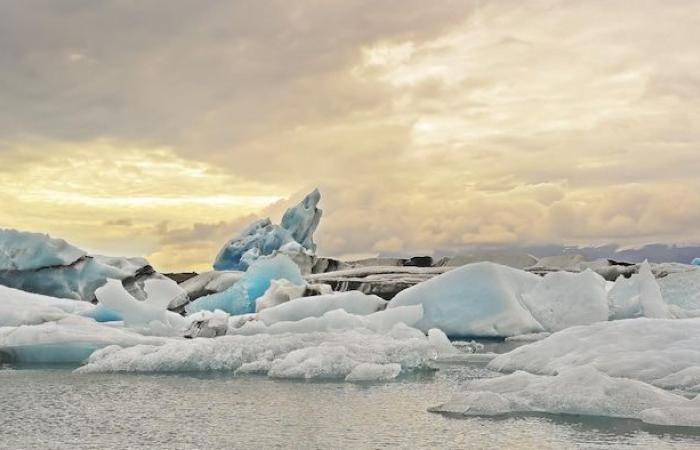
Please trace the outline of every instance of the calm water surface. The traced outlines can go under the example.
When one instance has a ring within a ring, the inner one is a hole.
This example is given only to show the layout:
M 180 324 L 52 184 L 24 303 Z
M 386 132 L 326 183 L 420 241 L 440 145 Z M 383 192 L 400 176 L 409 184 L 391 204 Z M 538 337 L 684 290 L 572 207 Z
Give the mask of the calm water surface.
M 499 419 L 471 418 L 453 418 L 426 412 L 427 408 L 444 401 L 467 380 L 476 376 L 494 376 L 484 369 L 460 365 L 450 365 L 437 372 L 411 376 L 389 383 L 359 384 L 273 380 L 263 377 L 237 377 L 227 374 L 164 374 L 141 375 L 109 374 L 76 375 L 70 367 L 0 367 L 0 448 L 15 449 L 276 449 L 404 448 L 419 449 L 563 449 L 574 448 L 597 449 L 639 448 L 643 449 L 700 448 L 700 434 L 681 429 L 663 429 L 646 426 L 636 421 L 573 417 L 512 417 Z

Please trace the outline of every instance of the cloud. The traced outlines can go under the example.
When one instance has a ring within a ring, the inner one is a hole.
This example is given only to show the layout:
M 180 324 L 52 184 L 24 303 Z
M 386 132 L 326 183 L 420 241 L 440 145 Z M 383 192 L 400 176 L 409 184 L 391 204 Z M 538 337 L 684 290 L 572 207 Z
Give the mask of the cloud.
M 11 226 L 50 231 L 101 251 L 147 255 L 165 267 L 207 266 L 225 240 L 238 233 L 247 222 L 263 215 L 278 221 L 285 208 L 316 185 L 321 188 L 325 212 L 318 234 L 319 250 L 330 255 L 388 252 L 429 252 L 437 248 L 477 244 L 562 242 L 566 243 L 698 241 L 700 110 L 700 56 L 696 49 L 700 4 L 683 0 L 622 2 L 551 0 L 481 2 L 477 1 L 377 1 L 322 2 L 310 0 L 299 2 L 61 2 L 3 3 L 0 11 L 0 188 L 7 198 L 0 220 Z M 130 228 L 117 223 L 128 217 Z

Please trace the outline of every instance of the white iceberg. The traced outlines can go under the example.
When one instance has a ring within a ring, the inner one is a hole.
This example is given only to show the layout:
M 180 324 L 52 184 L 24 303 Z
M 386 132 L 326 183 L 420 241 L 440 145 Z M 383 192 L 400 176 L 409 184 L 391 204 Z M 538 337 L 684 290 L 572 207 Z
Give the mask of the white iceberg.
M 599 275 L 588 269 L 580 273 L 560 272 L 547 273 L 541 280 L 530 292 L 523 294 L 522 299 L 525 306 L 544 329 L 548 331 L 556 331 L 576 325 L 581 325 L 608 320 L 608 304 L 605 280 Z
M 83 363 L 95 350 L 112 345 L 130 346 L 140 344 L 160 344 L 164 342 L 164 338 L 144 336 L 138 333 L 122 328 L 110 326 L 98 323 L 91 319 L 72 315 L 56 321 L 48 322 L 37 325 L 27 325 L 16 327 L 0 327 L 0 360 L 12 362 L 33 363 Z
M 524 305 L 523 295 L 533 290 L 541 280 L 539 276 L 508 267 L 492 263 L 475 263 L 458 268 L 416 285 L 399 293 L 389 302 L 388 309 L 400 306 L 422 304 L 424 309 L 424 318 L 416 326 L 425 332 L 431 328 L 439 328 L 449 336 L 511 336 L 545 331 Z
M 649 264 L 646 262 L 640 265 L 639 274 L 634 274 L 628 279 L 620 275 L 608 295 L 609 311 L 610 320 L 626 319 L 636 317 L 669 318 L 673 317 L 664 299 L 660 288 L 652 272 Z
M 319 318 L 308 318 L 298 322 L 279 322 L 270 327 L 293 326 L 298 329 L 288 328 L 281 333 L 260 332 L 250 335 L 229 335 L 211 339 L 172 340 L 162 345 L 138 345 L 126 348 L 114 346 L 94 352 L 86 365 L 78 369 L 77 373 L 102 372 L 129 372 L 232 371 L 237 374 L 257 373 L 276 378 L 337 379 L 352 381 L 385 380 L 394 378 L 401 373 L 416 370 L 430 370 L 430 361 L 434 360 L 446 348 L 436 348 L 424 334 L 397 320 L 413 314 L 414 319 L 420 319 L 420 306 L 397 309 L 386 317 L 376 317 L 389 312 L 381 312 L 368 316 L 353 316 L 341 310 L 332 311 Z
M 472 381 L 468 384 L 466 390 L 456 395 L 447 403 L 431 409 L 431 411 L 454 414 L 491 416 L 515 413 L 540 413 L 582 415 L 637 419 L 656 424 L 680 426 L 700 426 L 700 401 L 692 400 L 636 380 L 610 377 L 589 366 L 564 369 L 557 376 L 539 376 L 520 371 L 506 376 Z
M 700 366 L 700 319 L 660 319 L 639 318 L 597 323 L 590 325 L 573 327 L 557 332 L 542 340 L 521 347 L 493 359 L 489 365 L 490 369 L 505 372 L 521 370 L 536 374 L 553 375 L 569 368 L 589 365 L 610 376 L 634 379 L 666 388 L 696 391 L 700 390 L 700 372 L 695 368 Z
M 358 291 L 347 291 L 347 292 L 316 296 L 299 298 L 294 299 L 270 308 L 263 309 L 257 313 L 257 318 L 267 325 L 283 321 L 297 321 L 309 317 L 319 317 L 329 311 L 341 309 L 351 314 L 360 315 L 367 315 L 385 309 L 387 302 L 376 296 L 364 294 Z
M 125 290 L 121 282 L 117 280 L 108 280 L 106 284 L 97 290 L 96 295 L 101 305 L 118 315 L 127 327 L 137 329 L 143 334 L 166 335 L 175 335 L 180 336 L 186 327 L 187 320 L 178 314 L 172 312 L 167 309 L 172 300 L 182 293 L 177 284 L 170 280 L 147 280 L 144 288 L 147 294 L 146 301 L 137 300 Z
M 59 320 L 72 315 L 86 313 L 94 309 L 94 306 L 86 302 L 51 297 L 27 292 L 11 288 L 0 286 L 0 327 L 27 325 L 34 325 L 49 321 Z

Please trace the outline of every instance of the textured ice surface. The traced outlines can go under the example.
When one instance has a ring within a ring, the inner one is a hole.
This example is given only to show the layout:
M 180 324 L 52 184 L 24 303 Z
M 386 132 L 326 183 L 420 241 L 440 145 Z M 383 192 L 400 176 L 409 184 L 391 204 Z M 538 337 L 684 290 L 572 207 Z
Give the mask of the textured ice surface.
M 539 376 L 520 371 L 506 376 L 473 381 L 468 384 L 466 390 L 456 395 L 448 402 L 431 410 L 437 412 L 455 413 L 466 415 L 501 415 L 511 413 L 538 412 L 543 413 L 598 416 L 639 419 L 657 424 L 683 426 L 700 426 L 700 401 L 692 400 L 636 380 L 610 377 L 589 366 L 564 369 L 557 376 Z
M 0 327 L 39 324 L 48 321 L 58 320 L 73 314 L 85 313 L 96 308 L 89 303 L 72 300 L 55 298 L 27 292 L 11 288 L 0 286 Z
M 0 359 L 16 362 L 43 363 L 83 363 L 91 353 L 97 349 L 116 344 L 127 346 L 142 344 L 158 344 L 164 342 L 164 338 L 148 337 L 126 329 L 100 324 L 91 319 L 77 316 L 69 316 L 57 321 L 44 323 L 37 325 L 28 325 L 16 327 L 0 327 Z
M 490 369 L 508 372 L 518 370 L 541 374 L 552 375 L 571 367 L 590 365 L 610 376 L 635 379 L 666 388 L 675 388 L 700 392 L 700 371 L 695 368 L 700 366 L 700 319 L 657 319 L 639 318 L 617 321 L 601 322 L 590 325 L 573 327 L 557 332 L 542 340 L 518 348 L 506 354 L 500 355 L 489 364 Z
M 0 271 L 11 270 L 33 270 L 44 267 L 69 265 L 86 255 L 84 251 L 71 245 L 62 239 L 54 239 L 45 234 L 25 232 L 9 229 L 0 229 Z
M 272 280 L 285 279 L 296 285 L 304 285 L 304 281 L 298 266 L 285 255 L 279 254 L 272 257 L 260 258 L 247 270 L 240 280 L 226 290 L 200 298 L 189 304 L 185 308 L 188 313 L 192 313 L 204 310 L 213 311 L 218 309 L 233 315 L 252 313 L 256 310 L 256 300 L 264 294 L 270 286 Z
M 670 305 L 676 306 L 687 312 L 700 311 L 700 269 L 682 272 L 672 273 L 658 280 L 662 295 L 665 301 Z
M 96 352 L 91 356 L 87 365 L 77 372 L 149 372 L 172 371 L 233 371 L 238 374 L 257 373 L 279 378 L 324 379 L 347 379 L 351 381 L 383 380 L 395 377 L 401 372 L 428 369 L 428 364 L 438 353 L 425 336 L 416 330 L 407 333 L 405 325 L 399 324 L 384 334 L 361 328 L 341 331 L 325 332 L 293 333 L 274 335 L 264 333 L 247 336 L 225 336 L 213 339 L 173 340 L 161 346 L 141 345 L 125 348 L 114 346 Z
M 313 233 L 318 225 L 322 212 L 317 206 L 320 199 L 319 191 L 315 190 L 309 194 L 297 205 L 287 210 L 282 219 L 282 225 L 272 224 L 269 218 L 259 220 L 250 225 L 237 237 L 226 243 L 217 256 L 213 265 L 216 270 L 246 270 L 254 260 L 262 256 L 271 255 L 281 249 L 291 252 L 302 252 L 306 251 L 313 255 L 317 247 L 313 241 Z
M 387 302 L 376 296 L 366 295 L 358 291 L 349 291 L 341 293 L 335 293 L 326 295 L 298 298 L 258 312 L 257 317 L 267 325 L 282 321 L 295 321 L 310 317 L 319 317 L 329 311 L 342 309 L 351 314 L 364 315 L 370 314 L 385 308 Z
M 510 336 L 544 331 L 541 326 L 523 305 L 523 294 L 532 290 L 542 280 L 539 276 L 508 267 L 490 263 L 476 263 L 452 270 L 401 292 L 392 299 L 388 307 L 422 304 L 424 308 L 424 317 L 417 327 L 425 331 L 431 328 L 439 328 L 450 336 Z
M 697 257 L 693 259 L 691 263 L 693 265 L 700 266 L 700 257 Z
M 573 326 L 608 320 L 608 310 L 606 286 L 605 280 L 599 275 L 590 270 L 579 273 L 561 272 L 555 272 L 545 275 L 533 290 L 523 295 L 523 303 L 533 316 L 542 326 L 546 331 L 556 331 Z

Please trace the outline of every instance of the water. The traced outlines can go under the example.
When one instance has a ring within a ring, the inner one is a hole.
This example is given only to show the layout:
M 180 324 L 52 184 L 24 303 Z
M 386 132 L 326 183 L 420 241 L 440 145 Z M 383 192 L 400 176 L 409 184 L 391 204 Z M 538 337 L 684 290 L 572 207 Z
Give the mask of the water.
M 410 376 L 391 383 L 356 384 L 329 382 L 302 382 L 274 380 L 263 377 L 237 377 L 227 374 L 153 374 L 149 375 L 111 374 L 76 375 L 67 367 L 5 367 L 0 369 L 0 448 L 17 449 L 49 448 L 54 449 L 245 449 L 255 448 L 274 449 L 404 448 L 419 449 L 450 448 L 501 449 L 636 448 L 645 449 L 700 448 L 700 435 L 687 430 L 654 428 L 635 421 L 598 418 L 535 416 L 494 419 L 478 418 L 454 418 L 426 412 L 427 408 L 448 399 L 453 391 L 473 376 L 495 376 L 484 368 L 447 364 L 438 372 Z

